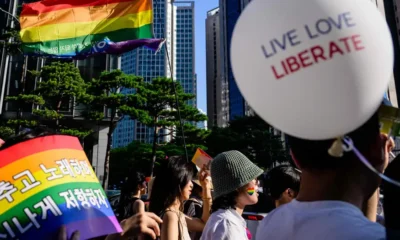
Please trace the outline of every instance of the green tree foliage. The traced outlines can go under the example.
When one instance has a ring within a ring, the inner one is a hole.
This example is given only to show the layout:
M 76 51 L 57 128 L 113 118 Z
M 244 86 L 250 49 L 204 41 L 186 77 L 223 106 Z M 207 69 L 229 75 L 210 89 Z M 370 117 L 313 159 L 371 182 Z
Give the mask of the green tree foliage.
M 43 67 L 40 74 L 42 81 L 38 83 L 35 92 L 44 99 L 44 103 L 39 110 L 34 111 L 34 114 L 45 120 L 55 120 L 55 126 L 58 130 L 59 124 L 59 120 L 63 118 L 63 114 L 59 114 L 63 107 L 69 109 L 72 103 L 74 105 L 74 100 L 79 101 L 84 96 L 85 96 L 87 85 L 81 76 L 78 68 L 77 68 L 71 63 L 52 62 L 50 65 Z
M 15 128 L 17 134 L 21 126 L 30 128 L 39 125 L 47 126 L 51 129 L 76 136 L 82 139 L 89 134 L 89 130 L 85 129 L 70 129 L 66 118 L 61 112 L 64 110 L 70 111 L 78 102 L 82 101 L 86 96 L 86 90 L 88 86 L 82 78 L 78 69 L 71 63 L 52 62 L 51 64 L 43 67 L 40 72 L 34 71 L 27 71 L 32 77 L 40 77 L 41 81 L 37 83 L 37 88 L 30 92 L 25 92 L 24 85 L 25 79 L 21 81 L 22 88 L 19 95 L 15 96 L 10 96 L 6 98 L 7 101 L 14 102 L 18 109 L 17 115 L 16 119 L 12 119 L 8 120 L 7 125 Z M 32 116 L 22 116 L 22 109 L 25 105 L 32 109 Z M 64 119 L 63 124 L 59 122 Z
M 137 89 L 137 94 L 147 101 L 137 107 L 143 111 L 143 114 L 140 119 L 140 122 L 153 129 L 152 150 L 152 158 L 153 162 L 152 169 L 154 168 L 154 164 L 156 160 L 157 143 L 159 142 L 159 139 L 167 134 L 173 135 L 175 129 L 180 127 L 180 121 L 179 114 L 184 122 L 194 122 L 206 120 L 208 118 L 198 110 L 198 109 L 187 104 L 188 101 L 194 99 L 196 95 L 185 93 L 182 87 L 178 82 L 175 82 L 171 79 L 164 77 L 153 79 L 153 81 L 148 83 L 144 83 L 141 87 Z M 161 133 L 159 129 L 166 129 L 167 131 Z M 175 83 L 176 92 L 175 96 L 174 85 Z M 178 112 L 178 105 L 180 112 Z
M 270 167 L 273 162 L 283 162 L 292 161 L 287 151 L 284 147 L 284 143 L 279 136 L 274 135 L 270 126 L 257 116 L 252 116 L 248 117 L 238 118 L 231 122 L 227 128 L 214 128 L 206 140 L 206 145 L 208 148 L 208 152 L 212 157 L 224 151 L 233 150 L 239 150 L 260 167 L 266 168 Z
M 207 150 L 206 141 L 207 137 L 210 135 L 211 131 L 203 129 L 201 129 L 193 125 L 186 123 L 183 128 L 185 138 L 185 142 L 188 150 L 188 154 L 190 158 L 195 152 L 197 148 L 200 148 L 204 150 Z M 180 127 L 176 128 L 176 133 L 174 134 L 173 139 L 171 142 L 178 146 L 184 146 L 182 131 Z
M 152 144 L 144 143 L 138 141 L 134 141 L 125 147 L 117 148 L 111 150 L 110 159 L 110 172 L 109 185 L 119 185 L 121 181 L 122 181 L 133 171 L 139 171 L 143 173 L 147 176 L 151 176 L 152 156 Z M 185 153 L 183 146 L 171 143 L 167 143 L 159 146 L 156 152 L 156 161 L 155 165 L 157 166 L 159 162 L 165 160 L 168 156 L 184 155 Z M 193 152 L 191 156 L 195 153 Z
M 3 34 L 0 35 L 0 46 L 1 48 L 5 47 L 6 51 L 9 55 L 18 55 L 22 54 L 22 49 L 21 51 L 22 43 L 19 33 L 19 24 L 16 24 L 17 28 L 6 28 L 3 33 Z
M 150 167 L 152 163 L 151 159 L 152 153 L 152 145 L 135 141 L 125 147 L 113 149 L 111 150 L 110 159 L 110 174 L 109 185 L 117 185 L 127 177 L 130 172 L 135 171 L 139 171 L 147 175 L 150 175 Z M 159 159 L 165 158 L 165 153 L 161 151 L 156 152 L 158 160 Z
M 110 154 L 112 139 L 112 134 L 116 126 L 117 122 L 125 116 L 133 119 L 140 118 L 144 115 L 142 110 L 136 108 L 135 106 L 143 105 L 146 101 L 141 95 L 135 94 L 124 94 L 120 92 L 125 89 L 133 89 L 140 88 L 143 83 L 143 79 L 140 77 L 125 74 L 120 70 L 114 70 L 110 72 L 104 71 L 98 79 L 93 79 L 90 84 L 87 94 L 84 97 L 84 101 L 87 105 L 88 109 L 87 110 L 86 117 L 93 120 L 103 119 L 105 116 L 109 123 L 109 129 L 107 135 L 107 146 L 104 167 L 103 187 L 105 187 L 108 179 Z M 106 108 L 107 115 L 104 114 Z
M 11 128 L 7 126 L 0 126 L 0 139 L 7 140 L 9 138 L 14 134 L 14 130 Z

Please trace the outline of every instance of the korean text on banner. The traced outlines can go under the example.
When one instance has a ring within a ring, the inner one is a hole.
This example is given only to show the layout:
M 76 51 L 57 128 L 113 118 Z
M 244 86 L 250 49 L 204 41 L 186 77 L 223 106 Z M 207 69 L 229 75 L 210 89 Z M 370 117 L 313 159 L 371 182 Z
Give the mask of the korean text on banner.
M 60 227 L 65 224 L 69 237 L 73 231 L 80 231 L 82 240 L 119 232 L 121 229 L 103 190 L 82 148 L 78 139 L 74 137 L 53 135 L 29 140 L 15 145 L 0 151 L 0 238 L 11 239 L 53 239 Z

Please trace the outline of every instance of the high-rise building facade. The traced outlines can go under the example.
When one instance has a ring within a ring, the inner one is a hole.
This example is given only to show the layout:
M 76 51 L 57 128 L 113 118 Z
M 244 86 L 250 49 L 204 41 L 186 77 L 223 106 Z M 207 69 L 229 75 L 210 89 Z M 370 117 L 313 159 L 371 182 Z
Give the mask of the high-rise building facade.
M 195 10 L 193 1 L 182 1 L 174 3 L 176 14 L 176 26 L 175 33 L 176 31 L 175 48 L 175 64 L 176 80 L 180 82 L 186 94 L 187 93 L 196 94 L 197 92 L 197 81 L 195 73 L 195 41 L 194 37 L 195 30 L 194 21 L 195 15 L 194 10 Z M 188 101 L 188 104 L 194 107 L 197 107 L 197 103 L 196 98 Z
M 207 93 L 207 105 L 208 127 L 212 128 L 213 126 L 226 127 L 229 119 L 228 96 L 228 85 L 226 81 L 222 76 L 222 60 L 223 56 L 221 53 L 221 47 L 220 18 L 219 8 L 215 8 L 207 12 L 206 25 L 206 49 Z
M 245 101 L 237 85 L 232 71 L 232 67 L 230 61 L 230 56 L 231 40 L 236 23 L 240 15 L 246 6 L 251 0 L 219 0 L 220 27 L 221 35 L 222 46 L 221 50 L 222 58 L 222 78 L 224 78 L 228 85 L 229 95 L 228 93 L 229 120 L 232 120 L 236 117 L 244 116 L 250 114 L 251 110 Z
M 154 22 L 154 33 L 156 38 L 165 38 L 168 53 L 163 49 L 156 54 L 152 51 L 146 48 L 142 48 L 123 54 L 121 62 L 121 68 L 125 73 L 138 75 L 143 77 L 145 81 L 149 82 L 153 79 L 162 76 L 171 77 L 181 83 L 186 93 L 196 93 L 196 82 L 194 54 L 194 1 L 178 2 L 171 4 L 171 0 L 153 0 Z M 126 118 L 119 122 L 113 134 L 113 148 L 123 147 L 135 140 L 150 143 L 153 139 L 153 128 L 149 128 L 137 121 L 131 120 Z M 170 136 L 166 136 L 162 139 L 159 139 L 160 142 L 165 142 L 170 140 Z M 122 93 L 134 93 L 134 89 L 124 89 Z M 189 104 L 196 106 L 196 100 L 192 100 Z M 160 134 L 166 133 L 161 130 Z

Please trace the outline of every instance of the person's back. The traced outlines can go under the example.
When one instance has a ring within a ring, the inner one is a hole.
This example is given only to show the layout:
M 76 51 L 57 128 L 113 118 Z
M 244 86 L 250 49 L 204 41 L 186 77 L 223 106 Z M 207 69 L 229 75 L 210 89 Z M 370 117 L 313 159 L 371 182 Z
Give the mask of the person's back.
M 349 240 L 374 240 L 385 239 L 385 229 L 373 219 L 369 219 L 365 216 L 376 216 L 376 209 L 377 189 L 380 183 L 380 178 L 362 164 L 353 152 L 343 152 L 343 141 L 340 137 L 336 140 L 313 141 L 300 139 L 288 136 L 291 151 L 293 159 L 302 171 L 301 177 L 300 190 L 295 200 L 276 209 L 263 220 L 258 229 L 256 237 L 257 240 L 270 239 L 278 240 L 289 239 L 294 240 L 298 239 Z M 380 172 L 383 172 L 387 164 L 389 147 L 387 136 L 380 136 L 378 117 L 376 113 L 371 119 L 358 129 L 348 135 L 352 140 L 355 146 L 368 160 L 370 164 Z M 376 203 L 371 205 L 371 201 Z
M 328 201 L 300 202 L 294 199 L 293 201 L 278 208 L 271 212 L 262 222 L 257 232 L 256 239 L 259 240 L 267 239 L 282 240 L 312 240 L 316 239 L 321 240 L 343 240 L 347 239 L 358 240 L 370 240 L 385 239 L 385 231 L 384 227 L 377 223 L 372 222 L 366 218 L 360 210 L 353 205 L 342 201 Z

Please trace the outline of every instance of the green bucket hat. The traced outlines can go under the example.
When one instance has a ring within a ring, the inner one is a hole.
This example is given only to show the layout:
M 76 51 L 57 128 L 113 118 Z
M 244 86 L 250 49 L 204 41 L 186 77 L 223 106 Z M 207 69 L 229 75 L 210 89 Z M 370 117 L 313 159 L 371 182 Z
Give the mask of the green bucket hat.
M 235 150 L 233 151 L 224 152 L 218 155 L 211 161 L 211 165 L 210 169 L 211 173 L 212 181 L 214 188 L 214 193 L 213 195 L 214 199 L 231 192 L 249 183 L 253 180 L 260 176 L 264 171 L 258 167 L 253 163 L 244 155 L 240 152 Z

